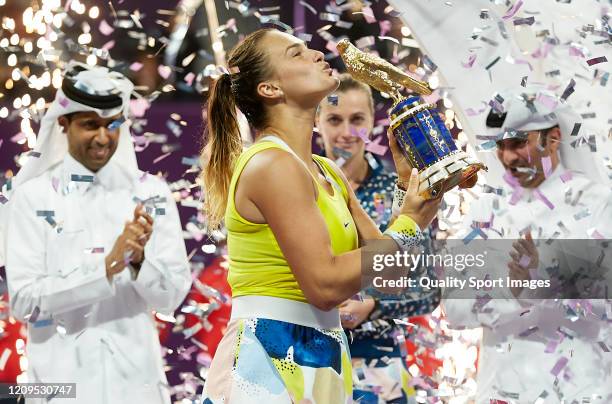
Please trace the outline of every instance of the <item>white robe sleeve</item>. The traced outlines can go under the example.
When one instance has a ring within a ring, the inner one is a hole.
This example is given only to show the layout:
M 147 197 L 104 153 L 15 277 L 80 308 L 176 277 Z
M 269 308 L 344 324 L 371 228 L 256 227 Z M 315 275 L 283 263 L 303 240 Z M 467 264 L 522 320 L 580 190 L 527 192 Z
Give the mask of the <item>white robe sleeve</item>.
M 45 317 L 63 313 L 80 307 L 100 301 L 114 295 L 114 289 L 106 277 L 104 254 L 86 254 L 78 250 L 47 251 L 47 235 L 50 230 L 50 226 L 43 217 L 38 217 L 25 187 L 15 191 L 10 201 L 6 229 L 6 270 L 11 310 L 13 315 L 21 321 L 29 319 L 30 315 Z M 48 268 L 48 254 L 55 254 L 63 258 L 59 261 L 77 262 L 76 266 L 67 271 L 62 271 L 58 268 Z
M 178 210 L 168 186 L 164 184 L 165 189 L 163 195 L 167 199 L 165 214 L 154 217 L 154 225 L 152 235 L 145 247 L 145 258 L 136 277 L 132 282 L 135 289 L 151 308 L 164 313 L 172 313 L 184 299 L 191 286 L 192 282 Z
M 450 328 L 475 328 L 483 326 L 493 328 L 501 321 L 519 315 L 524 309 L 524 305 L 507 290 L 503 290 L 507 294 L 492 299 L 487 302 L 470 297 L 469 291 L 442 288 L 442 306 Z M 463 237 L 470 232 L 473 221 L 484 222 L 489 221 L 492 213 L 493 196 L 489 194 L 482 194 L 479 199 L 474 201 L 468 214 L 464 217 L 462 227 L 464 231 Z M 468 281 L 469 275 L 474 275 L 478 272 L 461 272 L 446 268 L 446 274 Z M 506 266 L 505 259 L 500 261 L 501 267 L 495 268 L 501 271 Z M 493 262 L 493 257 L 489 256 L 486 262 Z M 487 272 L 479 274 L 482 278 Z M 471 294 L 477 295 L 475 290 Z M 485 295 L 484 291 L 478 295 Z M 465 289 L 470 289 L 468 285 Z

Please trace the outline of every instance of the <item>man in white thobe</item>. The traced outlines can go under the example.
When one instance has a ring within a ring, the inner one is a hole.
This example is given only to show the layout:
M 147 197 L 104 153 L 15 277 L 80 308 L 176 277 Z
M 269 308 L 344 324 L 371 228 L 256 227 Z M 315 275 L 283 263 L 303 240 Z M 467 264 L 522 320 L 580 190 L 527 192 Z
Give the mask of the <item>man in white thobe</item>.
M 560 239 L 574 239 L 565 243 L 569 248 L 587 246 L 586 240 L 609 240 L 612 235 L 612 197 L 610 189 L 589 179 L 585 174 L 568 168 L 569 164 L 581 169 L 578 159 L 581 154 L 571 146 L 572 132 L 580 120 L 566 107 L 549 107 L 538 102 L 538 89 L 522 89 L 506 95 L 504 111 L 490 112 L 486 125 L 499 136 L 497 142 L 497 155 L 506 170 L 505 179 L 508 186 L 480 195 L 471 206 L 462 238 L 487 246 L 496 242 L 476 240 L 516 239 L 502 261 L 493 263 L 497 270 L 514 279 L 545 279 L 549 277 L 542 261 L 551 262 L 551 257 L 542 256 L 551 252 L 545 241 Z M 443 305 L 451 327 L 483 327 L 483 338 L 479 357 L 476 403 L 612 403 L 612 314 L 611 301 L 596 299 L 534 299 L 533 290 L 505 288 L 501 295 L 485 304 L 471 299 L 458 299 L 454 291 L 445 291 Z M 586 252 L 557 251 L 555 257 L 564 268 L 576 256 Z M 609 266 L 612 251 L 608 246 L 606 259 Z M 607 273 L 606 285 L 610 286 L 610 274 Z M 595 248 L 593 253 L 598 254 L 603 250 Z
M 4 219 L 6 269 L 12 315 L 28 324 L 27 355 L 28 361 L 28 382 L 61 383 L 76 383 L 76 398 L 64 402 L 90 404 L 143 403 L 169 403 L 170 399 L 153 311 L 171 314 L 183 300 L 192 283 L 177 208 L 166 182 L 138 170 L 129 130 L 128 109 L 133 85 L 121 74 L 102 68 L 73 64 L 42 122 L 35 152 L 40 154 L 30 159 L 15 177 Z M 44 403 L 47 399 L 27 399 L 28 403 Z M 54 398 L 52 402 L 65 400 Z

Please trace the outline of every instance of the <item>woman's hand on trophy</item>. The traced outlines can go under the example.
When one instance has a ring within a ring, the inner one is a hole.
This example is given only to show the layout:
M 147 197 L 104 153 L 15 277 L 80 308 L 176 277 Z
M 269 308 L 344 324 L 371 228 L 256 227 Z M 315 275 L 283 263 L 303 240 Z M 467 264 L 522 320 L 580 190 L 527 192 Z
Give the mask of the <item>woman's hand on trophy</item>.
M 406 188 L 401 185 L 403 184 L 407 184 L 410 178 L 412 170 L 412 166 L 404 156 L 390 127 L 387 132 L 388 141 L 398 176 L 399 184 L 401 188 Z
M 410 177 L 403 204 L 399 213 L 407 215 L 413 219 L 422 230 L 428 227 L 436 215 L 442 200 L 443 192 L 434 199 L 425 199 L 418 194 L 419 183 L 418 170 L 414 167 L 411 171 Z

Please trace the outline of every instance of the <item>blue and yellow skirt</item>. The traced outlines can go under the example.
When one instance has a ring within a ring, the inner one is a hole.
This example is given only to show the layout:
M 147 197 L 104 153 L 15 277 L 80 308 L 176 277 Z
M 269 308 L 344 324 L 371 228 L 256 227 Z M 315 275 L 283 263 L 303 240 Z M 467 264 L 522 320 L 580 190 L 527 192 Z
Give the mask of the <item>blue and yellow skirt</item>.
M 352 386 L 351 361 L 345 334 L 341 328 L 338 311 L 323 312 L 308 304 L 279 298 L 260 296 L 243 296 L 234 299 L 231 319 L 226 332 L 218 348 L 208 373 L 203 395 L 203 404 L 254 403 L 270 404 L 285 403 L 318 404 L 343 404 L 352 402 Z

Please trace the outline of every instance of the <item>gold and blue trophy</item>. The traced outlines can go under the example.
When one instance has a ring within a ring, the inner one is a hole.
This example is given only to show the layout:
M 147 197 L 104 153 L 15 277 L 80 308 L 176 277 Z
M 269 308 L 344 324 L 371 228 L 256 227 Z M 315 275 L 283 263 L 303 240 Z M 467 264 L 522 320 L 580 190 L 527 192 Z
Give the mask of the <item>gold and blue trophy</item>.
M 337 44 L 337 48 L 349 72 L 354 78 L 390 95 L 395 100 L 390 112 L 390 127 L 407 161 L 419 170 L 419 194 L 426 199 L 434 198 L 458 185 L 463 188 L 473 187 L 477 179 L 477 172 L 481 169 L 487 170 L 486 166 L 468 155 L 457 147 L 449 131 L 440 117 L 435 105 L 426 103 L 418 96 L 403 97 L 400 93 L 402 86 L 421 95 L 428 95 L 432 93 L 428 84 L 414 79 L 393 65 L 376 56 L 361 51 L 344 38 Z

